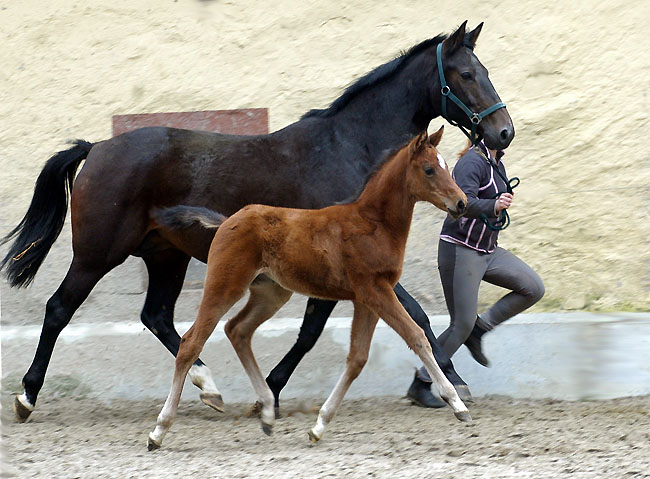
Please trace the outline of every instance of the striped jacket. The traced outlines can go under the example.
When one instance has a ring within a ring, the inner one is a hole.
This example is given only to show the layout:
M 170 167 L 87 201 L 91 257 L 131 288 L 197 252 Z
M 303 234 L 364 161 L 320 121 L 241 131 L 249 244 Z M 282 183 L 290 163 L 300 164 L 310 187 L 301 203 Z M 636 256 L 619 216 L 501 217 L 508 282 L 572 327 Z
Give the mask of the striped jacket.
M 474 148 L 470 148 L 459 160 L 455 166 L 452 175 L 458 185 L 466 193 L 468 200 L 468 209 L 465 215 L 455 221 L 450 215 L 445 219 L 440 236 L 441 240 L 460 244 L 484 253 L 491 253 L 497 248 L 498 231 L 491 231 L 480 218 L 481 214 L 485 213 L 492 224 L 499 218 L 495 213 L 496 195 L 506 191 L 505 183 L 486 160 Z M 501 173 L 507 178 L 503 162 L 499 160 L 497 164 Z M 485 155 L 490 155 L 484 146 L 480 145 Z M 499 152 L 498 158 L 504 153 Z

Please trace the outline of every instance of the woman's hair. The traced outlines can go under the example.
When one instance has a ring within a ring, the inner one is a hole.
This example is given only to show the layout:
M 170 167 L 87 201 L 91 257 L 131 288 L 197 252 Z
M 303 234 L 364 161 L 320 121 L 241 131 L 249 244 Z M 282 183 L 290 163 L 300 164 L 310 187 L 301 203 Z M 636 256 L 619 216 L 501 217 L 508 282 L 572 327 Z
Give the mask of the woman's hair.
M 473 145 L 472 141 L 468 139 L 466 147 L 458 154 L 458 159 L 459 159 L 466 153 L 467 153 L 472 146 Z

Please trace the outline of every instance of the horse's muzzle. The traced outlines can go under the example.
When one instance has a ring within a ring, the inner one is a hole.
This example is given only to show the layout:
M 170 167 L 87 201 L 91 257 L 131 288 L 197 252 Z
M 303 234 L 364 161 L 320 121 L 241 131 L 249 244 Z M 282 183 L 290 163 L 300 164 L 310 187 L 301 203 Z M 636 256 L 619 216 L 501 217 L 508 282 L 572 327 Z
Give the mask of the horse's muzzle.
M 461 217 L 466 213 L 467 208 L 467 204 L 464 200 L 459 200 L 456 205 L 454 209 L 448 208 L 448 211 L 451 216 L 455 219 L 457 219 Z

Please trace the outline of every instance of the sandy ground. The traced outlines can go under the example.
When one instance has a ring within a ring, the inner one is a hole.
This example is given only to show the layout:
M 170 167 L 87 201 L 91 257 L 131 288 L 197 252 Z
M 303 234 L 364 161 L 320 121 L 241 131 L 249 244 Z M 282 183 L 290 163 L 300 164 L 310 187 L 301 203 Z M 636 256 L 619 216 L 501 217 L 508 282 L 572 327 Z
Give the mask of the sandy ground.
M 115 401 L 108 405 L 86 400 L 59 399 L 44 401 L 26 424 L 17 424 L 13 419 L 8 395 L 2 398 L 2 435 L 5 457 L 2 477 L 112 478 L 179 477 L 259 478 L 270 477 L 395 477 L 506 478 L 522 477 L 547 478 L 650 477 L 650 398 L 646 396 L 597 402 L 519 401 L 498 397 L 479 398 L 470 408 L 475 422 L 467 426 L 456 421 L 450 409 L 426 410 L 412 406 L 404 399 L 392 397 L 345 401 L 338 415 L 318 444 L 311 446 L 306 434 L 315 421 L 315 403 L 290 401 L 285 404 L 283 418 L 277 422 L 273 436 L 267 437 L 262 433 L 258 420 L 246 416 L 247 404 L 233 404 L 223 416 L 196 402 L 182 402 L 178 417 L 161 450 L 148 452 L 145 445 L 148 432 L 152 429 L 163 401 Z

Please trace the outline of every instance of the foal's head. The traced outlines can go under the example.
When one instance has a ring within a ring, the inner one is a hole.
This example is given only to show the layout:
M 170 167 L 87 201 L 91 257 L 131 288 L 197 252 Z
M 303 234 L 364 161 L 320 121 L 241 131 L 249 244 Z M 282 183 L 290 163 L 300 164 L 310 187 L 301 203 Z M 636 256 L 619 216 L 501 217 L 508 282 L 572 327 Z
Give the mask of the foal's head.
M 409 167 L 407 171 L 407 181 L 409 192 L 419 201 L 428 201 L 440 209 L 447 212 L 455 218 L 462 216 L 465 212 L 467 204 L 467 198 L 464 192 L 460 189 L 451 176 L 447 164 L 436 148 L 440 141 L 444 130 L 444 126 L 429 137 L 425 130 L 411 141 L 406 150 L 408 155 Z

